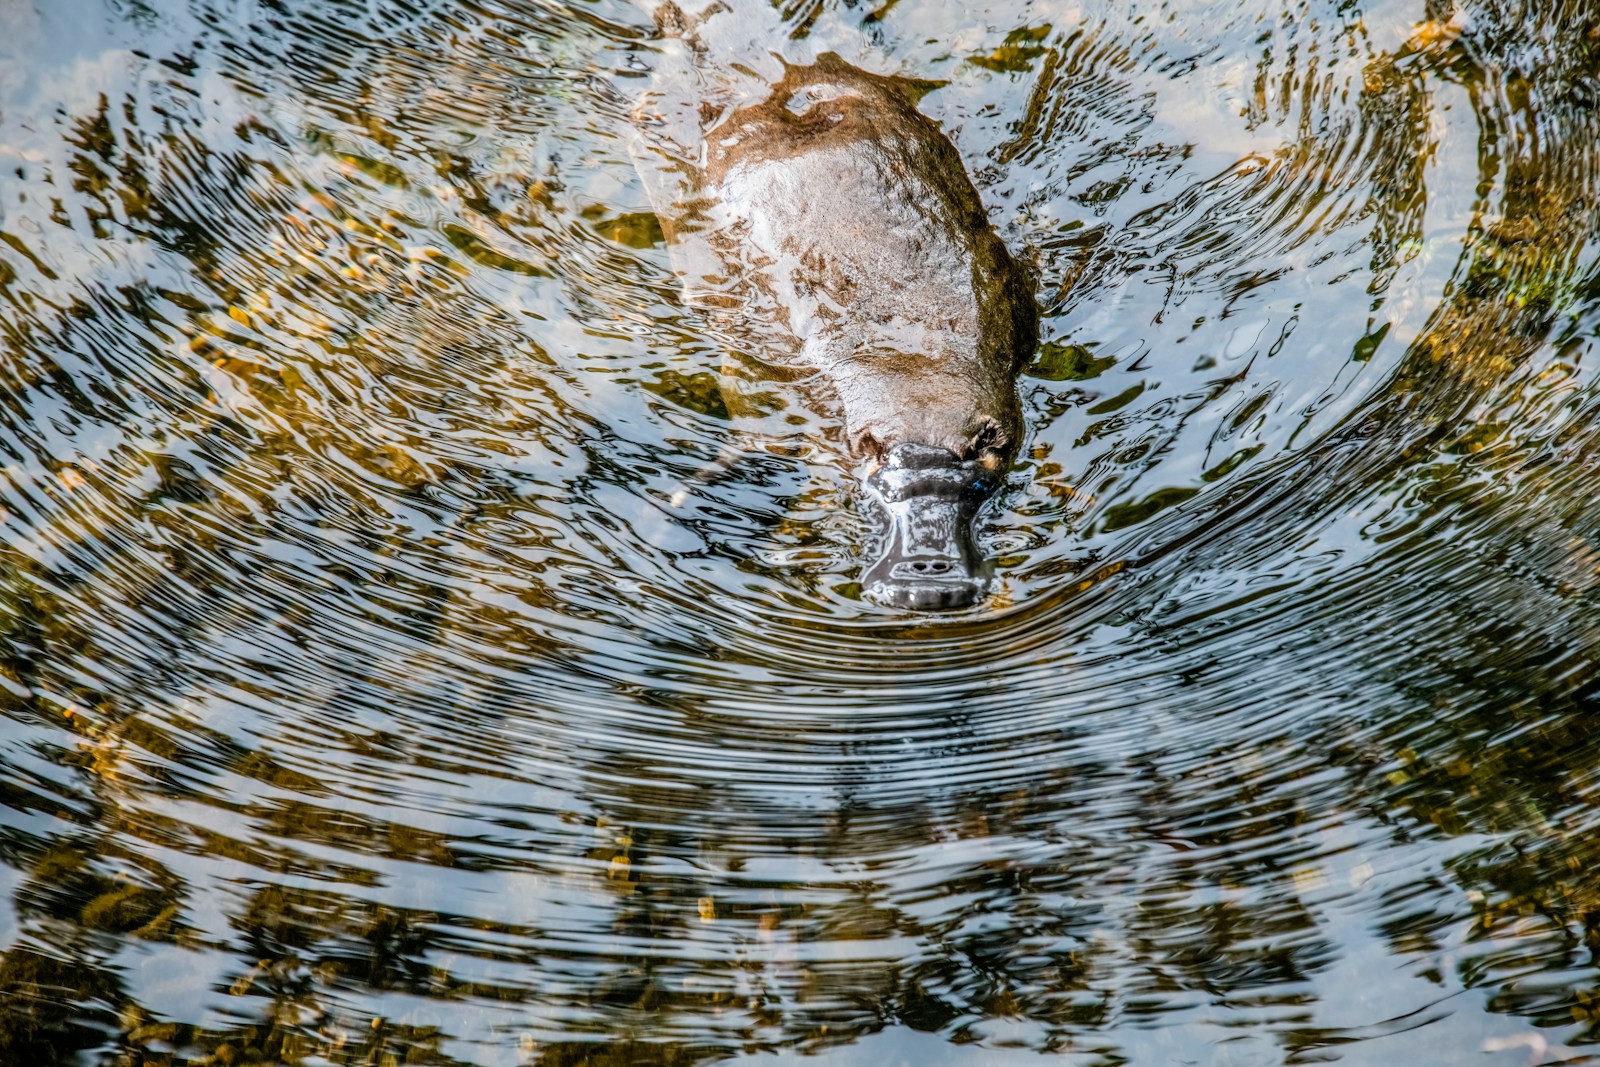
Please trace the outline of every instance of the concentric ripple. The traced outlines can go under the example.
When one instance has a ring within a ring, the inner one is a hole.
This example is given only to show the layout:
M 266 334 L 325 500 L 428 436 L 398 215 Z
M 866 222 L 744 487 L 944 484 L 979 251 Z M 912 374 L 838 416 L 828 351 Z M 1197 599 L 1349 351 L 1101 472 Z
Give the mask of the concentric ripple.
M 920 105 L 955 141 L 1003 234 L 1039 273 L 1043 344 L 1021 383 L 1030 437 L 982 532 L 1001 579 L 984 606 L 943 616 L 900 616 L 859 599 L 858 566 L 874 533 L 855 505 L 837 417 L 810 382 L 760 395 L 767 439 L 720 481 L 700 477 L 731 437 L 718 374 L 726 352 L 760 348 L 685 306 L 628 148 L 631 109 L 658 48 L 642 6 L 533 0 L 66 0 L 0 12 L 0 1064 L 557 1064 L 828 1063 L 1600 1064 L 1600 745 L 1594 727 L 1600 635 L 1600 266 L 1600 18 L 1582 4 L 1156 4 L 731 4 L 725 25 L 774 27 L 764 64 L 830 50 L 935 85 Z

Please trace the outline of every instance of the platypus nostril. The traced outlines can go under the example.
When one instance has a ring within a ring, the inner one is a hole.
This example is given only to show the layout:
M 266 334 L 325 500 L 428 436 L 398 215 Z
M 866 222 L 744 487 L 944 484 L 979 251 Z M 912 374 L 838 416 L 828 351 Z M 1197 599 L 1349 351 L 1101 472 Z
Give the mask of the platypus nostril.
M 936 576 L 950 573 L 954 569 L 951 560 L 915 560 L 907 562 L 908 567 L 920 574 L 928 576 Z

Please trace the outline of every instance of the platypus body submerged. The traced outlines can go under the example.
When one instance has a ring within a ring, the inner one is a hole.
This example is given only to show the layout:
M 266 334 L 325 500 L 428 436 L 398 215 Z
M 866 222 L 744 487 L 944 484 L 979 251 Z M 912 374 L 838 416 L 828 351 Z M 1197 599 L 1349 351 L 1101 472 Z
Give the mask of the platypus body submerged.
M 706 96 L 677 111 L 640 109 L 640 125 L 657 158 L 640 165 L 675 177 L 674 194 L 656 201 L 690 300 L 764 323 L 762 361 L 815 372 L 837 401 L 868 504 L 888 519 L 881 555 L 861 576 L 864 596 L 903 609 L 967 607 L 986 594 L 991 578 L 972 531 L 977 511 L 1003 480 L 1023 433 L 1015 379 L 1036 345 L 1037 315 L 1032 281 L 996 235 L 956 150 L 935 124 L 916 110 L 917 84 L 869 73 L 828 52 L 806 66 L 784 66 L 779 77 L 730 101 Z M 676 7 L 656 14 L 665 32 L 683 35 L 682 62 L 704 63 L 703 51 Z

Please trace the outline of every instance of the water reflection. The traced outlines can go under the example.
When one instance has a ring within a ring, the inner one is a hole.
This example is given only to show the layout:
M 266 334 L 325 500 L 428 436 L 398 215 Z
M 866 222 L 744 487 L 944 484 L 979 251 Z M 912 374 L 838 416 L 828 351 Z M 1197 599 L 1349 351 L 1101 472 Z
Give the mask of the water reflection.
M 987 530 L 1008 587 L 987 613 L 932 624 L 861 604 L 851 583 L 863 529 L 842 478 L 808 461 L 838 434 L 825 409 L 773 406 L 781 449 L 677 509 L 670 498 L 724 443 L 720 337 L 681 303 L 624 141 L 628 71 L 653 55 L 645 18 L 623 5 L 280 2 L 152 5 L 79 1 L 0 15 L 12 55 L 0 64 L 0 708 L 0 1062 L 677 1063 L 826 1053 L 831 1062 L 1068 1063 L 1586 1063 L 1600 1057 L 1594 686 L 1597 639 L 1595 259 L 1600 21 L 1583 5 L 1153 7 L 802 5 L 785 15 L 798 43 L 870 50 L 903 74 L 947 81 L 921 104 L 954 138 L 1012 243 L 1038 258 L 1047 343 L 1025 384 L 1030 446 Z

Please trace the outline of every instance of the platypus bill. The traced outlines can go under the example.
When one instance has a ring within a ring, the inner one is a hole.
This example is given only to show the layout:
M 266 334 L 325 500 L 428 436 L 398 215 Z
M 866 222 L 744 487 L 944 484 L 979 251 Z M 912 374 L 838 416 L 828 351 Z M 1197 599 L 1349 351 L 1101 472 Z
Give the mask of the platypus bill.
M 1032 280 L 998 238 L 955 149 L 937 126 L 914 107 L 923 87 L 906 80 L 867 73 L 829 52 L 806 66 L 785 66 L 775 81 L 752 87 L 748 72 L 723 84 L 723 95 L 676 102 L 661 88 L 639 112 L 643 140 L 639 158 L 690 301 L 731 316 L 763 338 L 762 361 L 816 373 L 839 406 L 867 507 L 882 516 L 886 529 L 878 556 L 860 578 L 864 597 L 902 610 L 969 607 L 988 593 L 993 571 L 976 546 L 974 524 L 980 508 L 1002 483 L 1023 433 L 1015 379 L 1037 343 L 1037 314 Z M 702 66 L 707 50 L 680 11 L 669 5 L 656 13 L 665 36 L 662 62 Z M 687 84 L 708 84 L 699 72 Z

